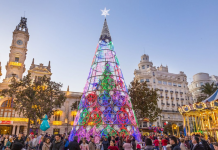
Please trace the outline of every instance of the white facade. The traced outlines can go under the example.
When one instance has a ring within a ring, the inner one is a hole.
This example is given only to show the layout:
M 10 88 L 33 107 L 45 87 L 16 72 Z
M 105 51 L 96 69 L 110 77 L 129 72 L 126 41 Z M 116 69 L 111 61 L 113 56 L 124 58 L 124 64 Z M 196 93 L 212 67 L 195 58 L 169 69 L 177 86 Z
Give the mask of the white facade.
M 194 102 L 195 100 L 196 102 L 197 96 L 198 98 L 201 94 L 201 89 L 200 91 L 201 86 L 205 84 L 206 83 L 210 83 L 210 84 L 214 83 L 217 84 L 218 82 L 218 76 L 213 75 L 211 76 L 210 77 L 208 73 L 198 73 L 193 76 L 193 80 L 189 86 L 189 89 L 192 94 Z
M 182 125 L 183 120 L 182 117 L 178 111 L 178 106 L 185 105 L 189 103 L 190 103 L 191 99 L 187 84 L 188 86 L 187 77 L 181 70 L 179 74 L 168 73 L 168 66 L 165 67 L 161 65 L 161 66 L 156 68 L 150 60 L 149 62 L 149 56 L 145 54 L 141 56 L 141 60 L 138 66 L 139 69 L 134 71 L 135 79 L 141 81 L 139 82 L 143 82 L 146 81 L 148 85 L 149 88 L 158 89 L 159 96 L 158 107 L 162 109 L 161 117 L 155 122 L 153 123 L 156 127 L 157 126 L 163 127 L 164 122 L 173 122 L 179 124 L 177 125 Z M 146 123 L 143 122 L 141 126 L 142 127 L 146 127 Z

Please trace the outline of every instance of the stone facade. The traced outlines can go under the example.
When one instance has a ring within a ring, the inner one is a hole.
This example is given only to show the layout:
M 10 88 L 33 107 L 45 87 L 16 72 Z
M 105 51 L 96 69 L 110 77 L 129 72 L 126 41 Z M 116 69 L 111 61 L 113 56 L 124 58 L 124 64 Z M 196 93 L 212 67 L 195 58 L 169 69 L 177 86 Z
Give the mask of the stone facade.
M 29 36 L 28 29 L 26 24 L 27 20 L 26 18 L 22 17 L 20 22 L 16 28 L 13 33 L 13 37 L 12 42 L 10 49 L 9 60 L 6 66 L 6 76 L 2 83 L 0 83 L 0 91 L 7 88 L 10 83 L 12 78 L 14 77 L 18 80 L 22 78 L 23 74 L 25 71 L 25 63 L 27 51 L 27 45 L 29 40 Z M 70 131 L 72 127 L 73 121 L 76 115 L 76 111 L 71 111 L 71 106 L 75 101 L 79 101 L 81 97 L 82 93 L 76 92 L 70 92 L 68 87 L 67 91 L 64 91 L 67 98 L 65 102 L 57 112 L 50 118 L 49 123 L 51 127 L 46 132 L 50 134 L 57 133 L 66 133 Z M 0 97 L 0 134 L 17 134 L 21 132 L 25 134 L 27 133 L 27 125 L 28 119 L 18 115 L 13 108 L 13 99 L 9 97 Z M 48 77 L 52 76 L 51 69 L 51 65 L 49 60 L 48 66 L 44 66 L 43 64 L 36 65 L 33 60 L 28 73 L 31 73 L 31 78 L 36 81 L 45 75 Z M 39 129 L 39 126 L 30 125 L 31 131 L 35 132 L 42 133 Z M 1 70 L 1 63 L 0 66 L 0 76 L 2 75 Z
M 162 65 L 159 67 L 155 67 L 151 61 L 149 61 L 149 56 L 145 54 L 141 56 L 141 60 L 139 64 L 138 65 L 138 69 L 134 71 L 135 79 L 139 81 L 140 82 L 147 82 L 149 88 L 158 89 L 159 96 L 158 107 L 162 109 L 161 117 L 155 122 L 147 124 L 149 123 L 145 122 L 141 122 L 140 127 L 147 127 L 152 124 L 156 126 L 163 127 L 165 122 L 173 122 L 179 124 L 177 125 L 182 125 L 183 120 L 181 115 L 180 114 L 177 109 L 179 106 L 189 104 L 192 100 L 191 95 L 189 92 L 188 87 L 187 76 L 181 70 L 179 74 L 169 73 L 168 70 L 168 66 L 164 66 Z
M 189 89 L 192 94 L 194 102 L 196 102 L 197 96 L 198 98 L 201 94 L 201 89 L 200 91 L 201 86 L 205 84 L 206 83 L 211 83 L 209 84 L 215 83 L 216 86 L 218 82 L 218 76 L 212 75 L 210 77 L 208 73 L 198 73 L 193 76 L 193 80 L 189 86 Z

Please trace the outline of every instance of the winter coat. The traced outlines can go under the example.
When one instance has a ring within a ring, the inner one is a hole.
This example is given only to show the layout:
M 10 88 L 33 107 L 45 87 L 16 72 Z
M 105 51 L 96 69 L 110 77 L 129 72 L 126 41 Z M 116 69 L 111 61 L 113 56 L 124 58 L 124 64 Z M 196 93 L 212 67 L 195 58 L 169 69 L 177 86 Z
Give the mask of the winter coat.
M 145 147 L 145 150 L 153 150 L 153 146 L 149 145 Z
M 91 142 L 89 144 L 89 150 L 96 150 L 96 146 L 95 143 Z
M 24 142 L 23 138 L 20 139 L 16 138 L 14 142 L 15 143 L 19 142 L 20 143 L 23 145 L 24 148 Z
M 173 146 L 172 144 L 171 150 L 181 150 L 181 147 L 180 149 L 179 145 L 174 144 Z
M 134 138 L 131 142 L 132 148 L 134 150 L 136 150 L 136 143 Z
M 49 150 L 51 146 L 51 143 L 49 143 L 49 144 L 44 142 L 42 148 L 42 150 Z
M 104 150 L 107 150 L 109 146 L 109 142 L 107 141 L 103 141 L 102 143 Z
M 59 141 L 53 141 L 51 145 L 50 150 L 63 150 L 64 148 L 64 144 L 62 140 L 61 142 L 61 138 Z
M 123 145 L 123 149 L 126 150 L 131 150 L 132 146 L 131 143 L 124 143 Z
M 80 148 L 78 143 L 75 139 L 73 142 L 72 140 L 69 144 L 69 150 L 80 150 Z
M 180 146 L 181 150 L 188 150 L 188 149 L 183 142 L 182 144 L 181 142 Z
M 201 144 L 195 144 L 197 145 L 193 146 L 193 149 L 191 150 L 205 150 Z
M 205 150 L 211 150 L 211 149 L 208 143 L 206 142 L 208 141 L 206 141 L 202 139 L 201 138 L 201 142 L 200 140 L 202 146 L 204 149 Z

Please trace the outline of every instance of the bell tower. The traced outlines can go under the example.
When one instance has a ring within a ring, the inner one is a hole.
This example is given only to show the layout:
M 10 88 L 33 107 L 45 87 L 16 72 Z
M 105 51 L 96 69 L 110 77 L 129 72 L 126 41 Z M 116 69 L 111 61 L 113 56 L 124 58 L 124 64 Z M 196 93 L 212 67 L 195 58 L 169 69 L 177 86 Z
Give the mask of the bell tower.
M 21 79 L 23 74 L 25 71 L 26 70 L 24 62 L 25 62 L 26 58 L 27 50 L 27 46 L 29 39 L 29 35 L 27 25 L 27 18 L 23 17 L 21 17 L 20 23 L 17 25 L 13 33 L 13 37 L 11 46 L 10 47 L 9 61 L 7 62 L 6 69 L 7 71 L 6 76 L 6 80 L 12 77 L 13 74 L 16 78 Z

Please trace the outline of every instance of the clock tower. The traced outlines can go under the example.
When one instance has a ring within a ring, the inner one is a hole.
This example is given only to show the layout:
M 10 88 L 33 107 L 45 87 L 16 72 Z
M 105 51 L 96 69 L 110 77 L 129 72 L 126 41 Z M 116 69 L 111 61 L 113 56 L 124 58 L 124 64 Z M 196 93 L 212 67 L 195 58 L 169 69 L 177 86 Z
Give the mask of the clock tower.
M 6 80 L 10 78 L 14 75 L 16 78 L 21 79 L 23 74 L 25 71 L 26 70 L 24 62 L 25 62 L 26 58 L 27 50 L 27 46 L 29 39 L 29 35 L 27 25 L 27 18 L 23 17 L 21 17 L 20 23 L 17 25 L 13 33 L 13 37 L 11 46 L 10 47 L 9 61 L 7 62 L 6 69 L 7 71 L 6 76 Z

